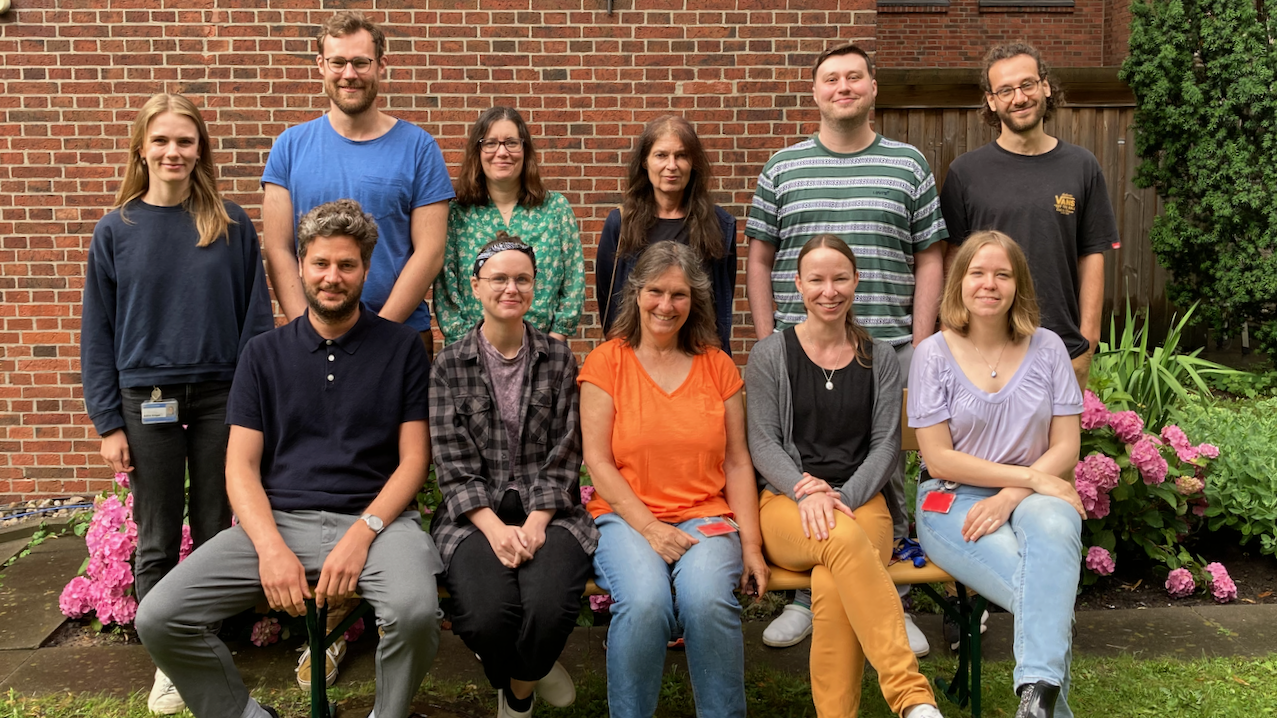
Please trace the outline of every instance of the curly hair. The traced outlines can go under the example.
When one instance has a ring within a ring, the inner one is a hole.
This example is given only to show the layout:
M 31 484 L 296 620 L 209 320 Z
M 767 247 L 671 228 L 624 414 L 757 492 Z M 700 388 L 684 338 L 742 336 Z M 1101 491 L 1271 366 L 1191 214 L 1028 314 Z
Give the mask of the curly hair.
M 704 353 L 708 349 L 720 347 L 721 343 L 717 332 L 710 280 L 693 250 L 685 245 L 670 241 L 662 241 L 653 244 L 641 255 L 626 282 L 618 316 L 608 336 L 612 338 L 620 337 L 634 349 L 640 346 L 642 334 L 638 303 L 642 289 L 672 267 L 680 269 L 691 290 L 690 313 L 679 331 L 678 344 L 680 350 L 691 355 Z
M 980 117 L 988 125 L 995 128 L 1001 127 L 1001 121 L 996 112 L 990 108 L 986 98 L 993 92 L 989 78 L 989 71 L 995 63 L 1021 55 L 1025 55 L 1033 59 L 1037 65 L 1039 78 L 1047 81 L 1050 89 L 1050 95 L 1046 97 L 1044 120 L 1050 119 L 1056 109 L 1064 104 L 1065 96 L 1063 88 L 1057 84 L 1041 54 L 1034 46 L 1022 41 L 992 46 L 985 56 L 980 76 L 980 86 L 982 93 L 980 105 Z
M 317 206 L 306 213 L 299 222 L 297 228 L 298 256 L 299 260 L 304 260 L 308 249 L 315 237 L 349 236 L 355 240 L 359 246 L 362 263 L 367 269 L 378 237 L 378 231 L 374 216 L 363 211 L 361 205 L 353 199 L 342 199 Z

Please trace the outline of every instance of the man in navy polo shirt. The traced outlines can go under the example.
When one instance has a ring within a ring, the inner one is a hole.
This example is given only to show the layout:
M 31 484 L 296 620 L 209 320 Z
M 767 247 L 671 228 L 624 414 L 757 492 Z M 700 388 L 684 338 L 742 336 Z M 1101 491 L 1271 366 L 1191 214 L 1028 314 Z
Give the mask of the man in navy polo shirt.
M 196 718 L 266 718 L 277 714 L 251 699 L 225 645 L 218 640 L 209 625 L 254 605 L 264 594 L 272 608 L 300 615 L 312 580 L 317 603 L 339 602 L 357 591 L 373 605 L 382 636 L 377 649 L 376 718 L 403 718 L 435 655 L 439 639 L 435 574 L 443 569 L 438 552 L 409 506 L 426 479 L 429 460 L 427 388 L 430 362 L 415 329 L 379 317 L 359 301 L 377 234 L 375 220 L 351 199 L 316 206 L 298 226 L 300 275 L 309 310 L 287 325 L 257 337 L 246 346 L 236 372 L 226 412 L 231 429 L 227 455 L 227 491 L 239 523 L 209 541 L 163 579 L 140 605 L 135 627 L 157 666 L 170 677 Z

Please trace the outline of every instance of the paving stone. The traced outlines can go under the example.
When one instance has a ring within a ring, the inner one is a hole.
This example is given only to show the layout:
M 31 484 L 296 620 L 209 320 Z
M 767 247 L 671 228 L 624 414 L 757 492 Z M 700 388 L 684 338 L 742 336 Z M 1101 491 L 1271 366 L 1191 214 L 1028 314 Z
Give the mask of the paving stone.
M 64 587 L 76 574 L 87 554 L 83 539 L 72 536 L 49 540 L 34 548 L 30 554 L 18 560 L 4 572 L 0 592 L 0 650 L 28 648 L 38 648 L 65 620 L 58 606 L 58 599 Z
M 17 650 L 0 651 L 0 681 L 4 681 L 17 670 L 29 659 L 37 652 L 33 649 L 19 649 Z
M 155 669 L 141 644 L 130 645 L 58 647 L 40 649 L 0 683 L 0 694 L 11 689 L 25 695 L 60 693 L 86 693 L 125 697 L 136 692 L 149 690 L 153 680 Z

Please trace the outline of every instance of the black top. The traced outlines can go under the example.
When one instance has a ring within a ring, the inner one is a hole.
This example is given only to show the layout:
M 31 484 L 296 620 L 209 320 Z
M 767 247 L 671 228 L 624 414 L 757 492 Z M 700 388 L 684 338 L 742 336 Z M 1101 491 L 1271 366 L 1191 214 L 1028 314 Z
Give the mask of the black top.
M 1101 168 L 1094 155 L 1084 148 L 1060 140 L 1055 148 L 1040 155 L 1020 155 L 1005 150 L 995 141 L 959 156 L 950 166 L 940 197 L 941 207 L 949 233 L 948 242 L 960 245 L 972 232 L 990 229 L 1002 231 L 1018 242 L 1026 254 L 1041 314 L 1041 325 L 1057 333 L 1074 359 L 1087 352 L 1088 344 L 1080 331 L 1078 258 L 1120 247 L 1120 235 Z
M 833 390 L 826 389 L 827 372 L 810 360 L 799 341 L 793 327 L 783 331 L 786 345 L 786 367 L 791 389 L 793 413 L 793 439 L 801 457 L 803 471 L 827 482 L 834 488 L 840 488 L 855 472 L 868 455 L 870 448 L 874 394 L 874 373 L 852 357 L 850 363 L 834 372 L 832 379 Z
M 81 371 L 87 412 L 101 436 L 124 426 L 120 388 L 232 380 L 240 351 L 250 338 L 275 327 L 256 232 L 245 211 L 231 202 L 223 202 L 232 222 L 226 235 L 205 247 L 198 247 L 199 234 L 193 215 L 182 205 L 167 207 L 149 205 L 138 199 L 104 216 L 96 225 L 88 256 L 81 326 Z
M 416 329 L 384 319 L 361 305 L 359 320 L 344 336 L 326 341 L 312 328 L 308 312 L 285 326 L 259 336 L 248 343 L 237 367 L 227 407 L 227 423 L 263 432 L 264 444 L 261 466 L 262 482 L 274 511 L 320 510 L 352 514 L 363 513 L 399 465 L 399 425 L 428 418 L 429 359 Z
M 618 313 L 626 282 L 641 252 L 618 256 L 621 222 L 621 210 L 617 209 L 608 214 L 601 234 L 595 261 L 596 275 L 596 295 L 605 336 L 610 329 Z M 723 350 L 731 355 L 730 342 L 735 285 L 737 275 L 736 218 L 716 205 L 715 211 L 723 237 L 725 251 L 722 257 L 705 264 L 711 283 L 717 329 Z M 684 219 L 658 219 L 648 234 L 648 244 L 667 240 L 688 244 L 688 233 Z

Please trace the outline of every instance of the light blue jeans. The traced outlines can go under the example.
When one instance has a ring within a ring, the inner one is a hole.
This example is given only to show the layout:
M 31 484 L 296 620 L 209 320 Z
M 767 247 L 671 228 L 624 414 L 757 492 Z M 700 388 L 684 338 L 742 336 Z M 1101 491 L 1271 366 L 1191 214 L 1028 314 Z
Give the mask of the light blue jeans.
M 936 564 L 992 602 L 1014 614 L 1015 688 L 1042 680 L 1061 687 L 1055 710 L 1056 718 L 1073 718 L 1067 703 L 1073 615 L 1081 564 L 1081 517 L 1065 500 L 1034 493 L 1016 507 L 1007 523 L 975 542 L 965 542 L 961 531 L 967 513 L 977 501 L 995 495 L 999 489 L 959 485 L 952 509 L 946 514 L 921 510 L 926 494 L 942 488 L 942 482 L 934 479 L 920 483 L 917 498 L 917 533 L 924 550 Z
M 744 568 L 739 537 L 736 533 L 708 538 L 694 528 L 718 517 L 693 519 L 674 525 L 699 540 L 676 563 L 667 565 L 640 533 L 613 512 L 596 519 L 601 535 L 593 560 L 598 586 L 613 596 L 612 619 L 607 638 L 607 685 L 609 710 L 612 718 L 650 718 L 656 712 L 668 642 L 681 625 L 698 718 L 746 716 L 744 686 L 744 654 L 739 605 L 733 593 Z

